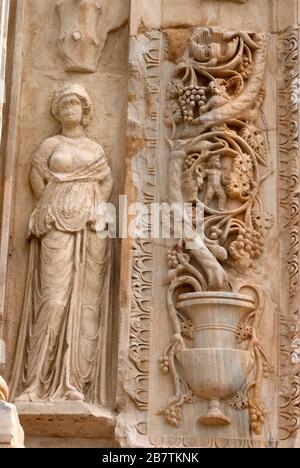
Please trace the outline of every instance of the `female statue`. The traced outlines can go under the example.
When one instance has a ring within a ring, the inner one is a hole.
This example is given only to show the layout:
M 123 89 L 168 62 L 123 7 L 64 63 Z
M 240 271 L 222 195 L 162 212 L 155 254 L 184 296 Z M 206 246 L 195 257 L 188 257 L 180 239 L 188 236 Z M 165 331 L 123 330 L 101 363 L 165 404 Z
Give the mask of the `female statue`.
M 61 123 L 62 133 L 43 141 L 33 159 L 30 177 L 32 187 L 38 202 L 29 222 L 30 256 L 26 289 L 15 364 L 12 376 L 12 392 L 18 401 L 31 402 L 64 400 L 83 401 L 105 405 L 106 337 L 110 319 L 109 306 L 111 253 L 109 238 L 98 233 L 107 229 L 99 211 L 99 204 L 110 200 L 113 188 L 113 180 L 103 148 L 84 134 L 92 114 L 92 102 L 86 90 L 81 85 L 69 84 L 54 94 L 51 110 L 53 117 Z

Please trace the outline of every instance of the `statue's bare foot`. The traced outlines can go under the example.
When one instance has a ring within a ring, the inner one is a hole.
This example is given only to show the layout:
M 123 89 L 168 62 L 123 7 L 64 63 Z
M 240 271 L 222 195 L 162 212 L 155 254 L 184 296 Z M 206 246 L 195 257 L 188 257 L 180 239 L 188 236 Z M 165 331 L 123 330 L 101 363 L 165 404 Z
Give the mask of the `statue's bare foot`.
M 80 392 L 76 390 L 70 390 L 66 395 L 66 399 L 70 401 L 84 401 L 84 395 Z

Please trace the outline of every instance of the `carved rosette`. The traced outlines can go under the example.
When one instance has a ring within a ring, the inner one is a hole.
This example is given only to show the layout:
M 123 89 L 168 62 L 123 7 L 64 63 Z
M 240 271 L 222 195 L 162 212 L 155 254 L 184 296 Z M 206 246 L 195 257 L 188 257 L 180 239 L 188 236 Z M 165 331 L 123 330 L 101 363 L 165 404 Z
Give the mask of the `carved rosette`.
M 171 129 L 168 141 L 170 149 L 170 203 L 181 205 L 182 221 L 189 217 L 190 229 L 188 235 L 184 230 L 182 237 L 168 252 L 169 281 L 168 306 L 174 334 L 159 363 L 163 374 L 171 373 L 175 393 L 158 413 L 164 416 L 169 424 L 178 427 L 181 423 L 183 405 L 200 399 L 209 400 L 209 412 L 198 419 L 200 424 L 218 426 L 232 423 L 220 407 L 226 400 L 228 405 L 238 410 L 249 409 L 252 433 L 261 435 L 266 413 L 260 397 L 263 379 L 273 371 L 259 340 L 259 325 L 264 309 L 264 296 L 259 286 L 247 280 L 249 270 L 254 269 L 273 223 L 272 215 L 264 212 L 261 197 L 261 186 L 272 172 L 265 132 L 258 124 L 260 111 L 265 95 L 263 84 L 265 71 L 267 42 L 265 34 L 249 34 L 243 31 L 228 31 L 214 27 L 210 28 L 198 27 L 191 32 L 187 49 L 176 65 L 173 77 L 166 88 L 165 125 Z M 204 215 L 200 220 L 199 207 L 203 209 Z

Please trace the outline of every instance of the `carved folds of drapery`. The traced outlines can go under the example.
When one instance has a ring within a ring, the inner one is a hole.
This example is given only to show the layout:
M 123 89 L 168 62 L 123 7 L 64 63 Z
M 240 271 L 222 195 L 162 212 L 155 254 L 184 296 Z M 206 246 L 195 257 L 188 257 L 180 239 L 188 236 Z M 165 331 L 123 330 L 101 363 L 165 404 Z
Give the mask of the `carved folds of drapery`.
M 103 404 L 107 403 L 107 335 L 111 318 L 110 288 L 111 256 L 110 239 L 105 235 L 106 223 L 101 210 L 101 203 L 109 201 L 112 190 L 112 176 L 104 150 L 100 145 L 86 137 L 84 131 L 90 120 L 93 104 L 87 92 L 81 85 L 68 84 L 54 94 L 51 111 L 53 116 L 62 123 L 62 133 L 43 141 L 33 159 L 30 178 L 37 202 L 29 222 L 28 237 L 30 244 L 30 254 L 26 290 L 11 388 L 12 398 L 18 397 L 18 401 L 31 402 L 66 400 Z M 66 133 L 69 127 L 77 132 L 73 137 Z

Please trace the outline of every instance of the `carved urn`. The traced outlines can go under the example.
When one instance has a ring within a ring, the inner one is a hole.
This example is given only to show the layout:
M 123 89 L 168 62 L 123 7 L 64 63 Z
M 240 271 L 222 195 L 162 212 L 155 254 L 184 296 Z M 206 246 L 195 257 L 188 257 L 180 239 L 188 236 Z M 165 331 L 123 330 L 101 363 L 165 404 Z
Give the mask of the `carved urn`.
M 238 349 L 237 338 L 238 327 L 244 315 L 255 310 L 255 303 L 252 297 L 245 295 L 226 292 L 197 292 L 180 295 L 177 304 L 177 309 L 193 322 L 194 334 L 194 341 L 193 348 L 181 350 L 181 358 L 184 374 L 187 382 L 198 397 L 209 401 L 209 408 L 207 414 L 200 416 L 199 420 L 201 424 L 214 426 L 231 424 L 231 419 L 221 411 L 221 400 L 226 400 L 238 392 L 243 390 L 246 385 L 247 375 L 249 371 L 250 351 Z

